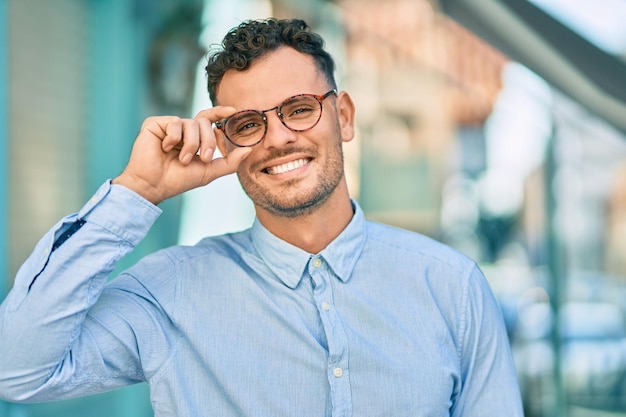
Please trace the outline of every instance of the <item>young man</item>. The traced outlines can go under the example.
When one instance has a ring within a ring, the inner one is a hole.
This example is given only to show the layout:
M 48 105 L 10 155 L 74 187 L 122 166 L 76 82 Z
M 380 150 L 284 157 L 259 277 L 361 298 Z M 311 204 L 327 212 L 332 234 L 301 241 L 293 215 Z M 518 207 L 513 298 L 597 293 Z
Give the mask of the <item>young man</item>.
M 11 401 L 44 401 L 86 395 L 144 381 L 149 384 L 155 416 L 522 416 L 520 398 L 504 325 L 496 302 L 478 266 L 453 250 L 419 235 L 366 221 L 358 204 L 350 199 L 343 170 L 342 142 L 353 139 L 355 106 L 347 92 L 336 92 L 333 61 L 323 48 L 323 41 L 300 20 L 246 21 L 226 35 L 222 50 L 211 55 L 207 66 L 209 91 L 215 107 L 199 113 L 194 119 L 155 116 L 144 121 L 125 171 L 111 182 L 107 182 L 77 214 L 65 218 L 42 239 L 18 274 L 15 285 L 0 309 L 0 396 Z M 159 212 L 157 203 L 234 171 L 256 207 L 256 220 L 248 231 L 206 239 L 193 247 L 173 247 L 151 255 L 107 284 L 107 277 L 118 260 L 143 238 Z M 212 159 L 216 145 L 225 157 Z

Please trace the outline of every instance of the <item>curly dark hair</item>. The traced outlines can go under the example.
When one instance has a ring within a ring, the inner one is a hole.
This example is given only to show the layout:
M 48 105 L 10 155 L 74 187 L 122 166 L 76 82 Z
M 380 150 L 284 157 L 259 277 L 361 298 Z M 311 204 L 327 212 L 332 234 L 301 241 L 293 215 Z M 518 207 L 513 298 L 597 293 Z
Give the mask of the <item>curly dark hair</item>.
M 277 49 L 282 46 L 288 46 L 313 58 L 318 69 L 326 78 L 331 88 L 337 88 L 334 76 L 335 65 L 332 57 L 324 48 L 324 41 L 320 35 L 311 31 L 309 26 L 303 20 L 295 19 L 287 19 L 281 20 L 273 18 L 261 20 L 249 20 L 242 23 L 228 32 L 220 45 L 209 53 L 206 67 L 208 91 L 212 102 L 216 104 L 216 90 L 225 73 L 230 70 L 244 71 L 254 62 L 266 54 Z

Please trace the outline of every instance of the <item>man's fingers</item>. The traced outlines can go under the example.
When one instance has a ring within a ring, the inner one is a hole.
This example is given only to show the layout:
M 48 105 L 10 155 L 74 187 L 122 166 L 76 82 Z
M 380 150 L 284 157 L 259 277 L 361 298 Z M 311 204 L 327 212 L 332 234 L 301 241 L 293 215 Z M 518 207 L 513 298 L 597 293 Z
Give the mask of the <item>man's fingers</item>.
M 164 152 L 169 152 L 173 150 L 179 150 L 179 160 L 183 165 L 188 165 L 199 151 L 199 155 L 202 161 L 207 162 L 211 161 L 216 147 L 215 138 L 211 124 L 216 121 L 231 115 L 237 110 L 231 107 L 221 106 L 217 106 L 212 108 L 200 111 L 194 119 L 182 119 L 178 117 L 172 116 L 153 117 L 148 120 L 145 127 L 148 131 L 162 141 L 162 148 Z
M 227 106 L 217 106 L 211 108 L 200 111 L 195 117 L 195 119 L 203 118 L 208 120 L 213 123 L 214 122 L 225 118 L 230 116 L 236 112 L 235 108 Z
M 140 135 L 144 135 L 147 134 L 161 141 L 166 141 L 166 145 L 161 145 L 173 147 L 169 142 L 177 143 L 178 139 L 172 137 L 168 140 L 168 129 L 170 129 L 169 133 L 175 136 L 180 136 L 176 133 L 178 129 L 175 125 L 179 123 L 181 119 L 176 116 L 153 116 L 145 119 L 140 131 Z
M 200 144 L 200 128 L 197 122 L 192 119 L 182 119 L 182 147 L 179 154 L 179 159 L 181 163 L 185 165 L 189 164 L 198 151 Z
M 178 152 L 177 158 L 181 164 L 188 165 L 194 161 L 202 162 L 204 164 L 211 164 L 211 177 L 217 178 L 235 172 L 244 158 L 251 152 L 251 148 L 235 148 L 222 158 L 213 159 L 217 144 L 216 134 L 220 134 L 212 126 L 213 121 L 227 117 L 235 112 L 235 108 L 219 106 L 209 109 L 200 111 L 194 119 L 184 119 L 174 116 L 163 116 L 146 119 L 144 123 L 143 130 L 162 142 L 161 149 L 166 153 L 174 150 Z
M 181 118 L 173 118 L 168 120 L 164 120 L 165 126 L 161 126 L 164 128 L 166 134 L 163 138 L 159 138 L 162 140 L 162 147 L 164 151 L 169 152 L 182 141 L 183 126 Z
M 214 135 L 210 120 L 201 117 L 196 119 L 199 127 L 200 143 L 200 157 L 203 162 L 210 162 L 213 158 L 214 153 L 216 146 L 216 139 Z

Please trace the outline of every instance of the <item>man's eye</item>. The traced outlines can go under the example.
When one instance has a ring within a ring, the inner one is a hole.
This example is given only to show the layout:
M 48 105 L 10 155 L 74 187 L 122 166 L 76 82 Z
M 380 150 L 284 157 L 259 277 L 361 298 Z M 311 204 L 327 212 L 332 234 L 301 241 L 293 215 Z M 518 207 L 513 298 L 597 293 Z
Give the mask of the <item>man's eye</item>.
M 240 117 L 236 117 L 229 120 L 227 128 L 229 135 L 249 135 L 253 134 L 258 131 L 263 129 L 263 120 L 257 117 L 250 117 L 250 115 L 243 115 Z
M 254 129 L 259 127 L 259 124 L 255 122 L 251 121 L 249 121 L 238 126 L 236 130 L 237 133 L 240 133 L 250 129 Z
M 311 107 L 306 105 L 302 105 L 304 106 L 300 106 L 288 109 L 288 113 L 287 111 L 285 115 L 287 118 L 299 118 L 306 117 L 315 110 Z
M 309 107 L 301 107 L 299 108 L 294 110 L 293 114 L 299 114 L 309 112 L 313 110 Z

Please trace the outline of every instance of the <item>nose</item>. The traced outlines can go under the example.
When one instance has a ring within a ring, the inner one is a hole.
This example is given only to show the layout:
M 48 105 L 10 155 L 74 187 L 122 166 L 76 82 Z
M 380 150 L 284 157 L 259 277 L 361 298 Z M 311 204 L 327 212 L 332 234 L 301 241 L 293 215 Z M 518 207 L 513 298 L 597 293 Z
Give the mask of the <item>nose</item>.
M 292 131 L 283 124 L 282 121 L 278 115 L 278 109 L 274 109 L 266 114 L 267 120 L 267 131 L 264 139 L 260 145 L 266 148 L 279 148 L 296 141 L 297 139 L 297 133 Z

